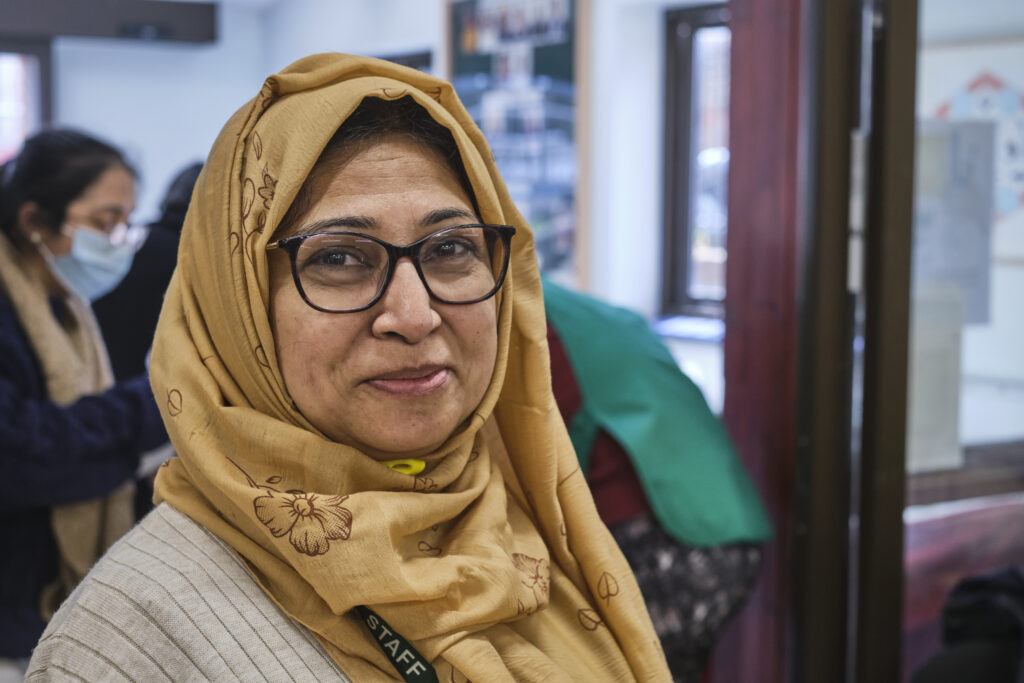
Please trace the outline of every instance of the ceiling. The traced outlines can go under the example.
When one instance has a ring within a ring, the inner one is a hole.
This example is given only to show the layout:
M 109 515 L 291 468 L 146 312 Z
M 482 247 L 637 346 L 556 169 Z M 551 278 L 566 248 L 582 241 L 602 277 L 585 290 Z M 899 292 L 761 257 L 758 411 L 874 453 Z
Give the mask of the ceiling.
M 180 2 L 208 2 L 212 1 L 216 4 L 238 7 L 261 8 L 265 8 L 273 5 L 278 4 L 279 0 L 176 0 Z

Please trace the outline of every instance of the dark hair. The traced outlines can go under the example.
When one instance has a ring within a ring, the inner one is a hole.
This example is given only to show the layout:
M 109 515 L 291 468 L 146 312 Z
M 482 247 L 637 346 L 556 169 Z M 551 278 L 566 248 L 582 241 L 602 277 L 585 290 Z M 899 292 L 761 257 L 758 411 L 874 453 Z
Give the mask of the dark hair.
M 448 164 L 472 203 L 475 213 L 480 214 L 475 196 L 456 143 L 450 131 L 432 118 L 410 95 L 394 100 L 388 100 L 372 97 L 366 97 L 341 125 L 325 147 L 277 229 L 288 229 L 312 204 L 311 185 L 323 172 L 339 165 L 359 151 L 386 136 L 402 136 L 421 143 L 438 152 Z
M 182 169 L 171 182 L 161 204 L 161 216 L 150 226 L 177 232 L 181 232 L 194 187 L 203 166 L 202 162 L 195 162 Z
M 27 202 L 34 202 L 40 209 L 39 217 L 46 228 L 56 232 L 64 220 L 68 205 L 76 199 L 109 168 L 119 166 L 137 176 L 120 151 L 110 145 L 84 133 L 66 129 L 55 129 L 37 133 L 26 140 L 19 154 L 4 165 L 0 174 L 0 229 L 17 248 L 25 249 L 29 243 L 18 227 L 18 211 Z

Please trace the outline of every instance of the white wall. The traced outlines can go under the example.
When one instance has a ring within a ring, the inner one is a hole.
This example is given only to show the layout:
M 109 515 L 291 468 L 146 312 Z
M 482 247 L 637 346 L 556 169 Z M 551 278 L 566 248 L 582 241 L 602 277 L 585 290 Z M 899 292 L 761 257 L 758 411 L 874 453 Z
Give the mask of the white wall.
M 434 52 L 434 74 L 447 74 L 447 55 L 445 25 L 446 0 L 285 0 L 271 5 L 267 10 L 263 37 L 264 65 L 268 74 L 279 70 L 296 59 L 317 52 L 343 52 L 373 56 L 381 56 L 425 50 Z
M 219 130 L 232 113 L 257 93 L 264 79 L 296 59 L 315 52 L 336 51 L 380 55 L 433 50 L 436 74 L 447 70 L 443 0 L 290 0 L 270 5 L 235 3 L 218 6 L 218 41 L 210 45 L 82 38 L 59 38 L 54 45 L 54 124 L 79 128 L 103 137 L 125 150 L 142 177 L 136 220 L 144 222 L 157 216 L 159 203 L 172 177 L 189 162 L 204 160 Z
M 157 216 L 159 202 L 175 173 L 190 162 L 204 160 L 224 121 L 259 90 L 265 75 L 262 60 L 263 19 L 261 10 L 245 8 L 221 8 L 218 12 L 219 39 L 216 44 L 204 45 L 82 38 L 58 38 L 54 45 L 54 120 L 57 125 L 77 127 L 107 139 L 125 150 L 140 172 L 142 183 L 135 219 L 143 222 Z
M 601 298 L 634 309 L 651 318 L 656 312 L 661 268 L 661 230 L 663 95 L 664 84 L 662 10 L 654 5 L 638 5 L 609 0 L 592 3 L 591 28 L 588 38 L 590 82 L 585 104 L 589 109 L 589 148 L 590 160 L 587 217 L 587 277 L 584 288 Z
M 220 128 L 232 113 L 257 92 L 266 76 L 313 52 L 336 51 L 380 55 L 427 50 L 434 51 L 435 74 L 447 72 L 443 0 L 290 0 L 278 3 L 232 3 L 217 7 L 217 43 L 205 45 L 83 38 L 58 38 L 53 45 L 54 124 L 79 128 L 110 140 L 123 148 L 142 175 L 136 220 L 145 221 L 156 217 L 161 198 L 175 172 L 191 162 L 204 160 Z

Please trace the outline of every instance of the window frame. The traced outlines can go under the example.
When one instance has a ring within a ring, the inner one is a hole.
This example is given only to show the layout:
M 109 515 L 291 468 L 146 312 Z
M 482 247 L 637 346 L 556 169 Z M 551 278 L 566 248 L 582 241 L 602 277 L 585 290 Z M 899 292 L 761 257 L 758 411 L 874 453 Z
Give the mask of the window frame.
M 692 142 L 694 67 L 693 51 L 695 35 L 698 29 L 729 25 L 729 12 L 726 2 L 669 10 L 665 14 L 665 52 L 664 167 L 661 311 L 663 316 L 724 317 L 724 300 L 700 299 L 690 296 L 688 289 L 691 263 L 691 248 L 693 237 L 692 204 L 690 195 L 691 169 L 696 160 Z M 677 188 L 687 188 L 681 193 Z
M 41 129 L 49 127 L 52 123 L 53 101 L 52 38 L 25 38 L 0 36 L 0 53 L 11 53 L 31 56 L 37 59 L 39 68 L 39 81 L 38 85 L 39 99 L 39 123 Z

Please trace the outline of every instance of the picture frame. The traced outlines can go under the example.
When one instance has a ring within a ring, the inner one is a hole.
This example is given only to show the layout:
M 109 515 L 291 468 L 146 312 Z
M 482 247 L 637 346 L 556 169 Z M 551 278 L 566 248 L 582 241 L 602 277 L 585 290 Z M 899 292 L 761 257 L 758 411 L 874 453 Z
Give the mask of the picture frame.
M 586 8 L 585 0 L 450 0 L 447 6 L 449 34 L 449 77 L 460 97 L 486 137 L 514 202 L 533 230 L 539 263 L 545 276 L 573 287 L 585 279 L 584 246 L 583 144 L 585 124 L 581 119 L 581 94 L 578 77 L 580 43 L 578 39 L 579 11 Z

